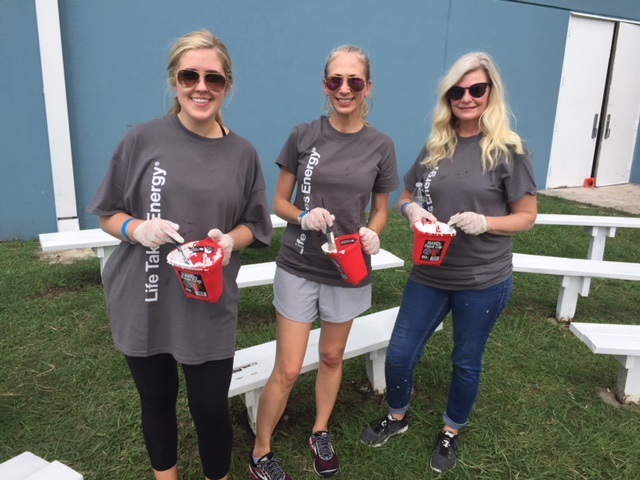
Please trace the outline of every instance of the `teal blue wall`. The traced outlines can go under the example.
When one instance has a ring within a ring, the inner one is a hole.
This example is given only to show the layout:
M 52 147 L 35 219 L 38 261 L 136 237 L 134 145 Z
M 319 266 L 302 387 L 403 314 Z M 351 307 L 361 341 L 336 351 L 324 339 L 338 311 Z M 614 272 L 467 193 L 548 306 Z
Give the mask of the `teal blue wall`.
M 59 2 L 79 220 L 82 228 L 97 227 L 97 220 L 84 212 L 108 166 L 114 148 L 130 126 L 164 115 L 173 101 L 165 79 L 168 50 L 173 40 L 190 30 L 208 28 L 226 42 L 234 61 L 237 89 L 223 111 L 229 127 L 254 142 L 261 157 L 271 199 L 278 171 L 273 162 L 294 124 L 312 120 L 323 113 L 322 72 L 326 56 L 333 47 L 349 42 L 363 47 L 371 55 L 374 90 L 370 122 L 395 140 L 401 175 L 408 169 L 428 134 L 437 81 L 455 58 L 471 50 L 485 50 L 492 54 L 501 67 L 516 120 L 516 128 L 534 152 L 536 177 L 541 186 L 545 181 L 570 8 L 640 20 L 640 8 L 636 0 L 603 1 L 411 0 L 326 1 L 318 2 L 245 0 L 241 1 L 186 0 L 179 2 L 112 0 L 67 0 Z M 56 231 L 56 226 L 34 2 L 25 0 L 0 0 L 0 102 L 3 112 L 0 128 L 0 239 L 36 237 L 38 233 Z M 639 161 L 635 161 L 634 181 L 640 181 Z

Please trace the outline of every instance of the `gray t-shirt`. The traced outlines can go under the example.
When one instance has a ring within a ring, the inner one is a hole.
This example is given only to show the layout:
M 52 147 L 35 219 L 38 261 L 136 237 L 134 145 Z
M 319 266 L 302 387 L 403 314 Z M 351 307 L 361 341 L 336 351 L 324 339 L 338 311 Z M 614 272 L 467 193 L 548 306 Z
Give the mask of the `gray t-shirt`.
M 263 176 L 257 153 L 251 143 L 232 132 L 222 138 L 210 139 L 199 136 L 184 128 L 176 115 L 161 118 L 132 128 L 126 135 L 115 152 L 105 179 L 87 210 L 94 215 L 107 216 L 124 211 L 139 219 L 160 217 L 180 224 L 180 232 L 187 242 L 206 238 L 209 230 L 215 227 L 226 233 L 238 225 L 246 225 L 256 237 L 253 247 L 267 246 L 271 241 L 272 229 Z M 171 353 L 180 363 L 193 364 L 228 358 L 234 356 L 239 295 L 236 278 L 240 265 L 239 252 L 233 253 L 229 264 L 224 269 L 224 294 L 216 304 L 187 298 L 172 267 L 166 263 L 167 254 L 175 247 L 170 243 L 154 249 L 122 242 L 106 262 L 103 275 L 107 308 L 115 345 L 128 356 L 148 356 L 161 353 Z
M 399 184 L 395 150 L 392 139 L 369 125 L 354 134 L 341 133 L 332 127 L 327 117 L 322 116 L 319 120 L 295 126 L 275 163 L 293 173 L 297 177 L 294 205 L 302 210 L 308 211 L 314 208 L 323 206 L 336 216 L 333 230 L 336 237 L 348 234 L 357 234 L 360 228 L 367 225 L 365 212 L 373 193 L 386 193 L 394 191 Z M 298 224 L 288 224 L 283 235 L 280 251 L 276 263 L 287 272 L 318 283 L 344 287 L 353 287 L 342 279 L 338 271 L 321 249 L 321 245 L 327 241 L 323 232 L 303 231 Z M 372 281 L 370 276 L 357 286 L 364 286 Z M 370 257 L 365 255 L 367 263 L 370 271 Z
M 494 170 L 483 173 L 481 159 L 480 135 L 468 138 L 458 137 L 458 144 L 453 158 L 442 161 L 435 169 L 431 170 L 419 163 L 427 156 L 426 147 L 422 149 L 413 166 L 404 177 L 405 187 L 412 192 L 416 182 L 423 182 L 427 195 L 427 208 L 441 221 L 446 223 L 451 216 L 459 212 L 471 211 L 488 216 L 504 216 L 510 214 L 510 203 L 529 195 L 537 194 L 532 164 L 528 151 L 523 155 L 512 153 L 510 162 L 500 161 Z M 453 290 L 480 290 L 502 282 L 512 275 L 512 237 L 487 233 L 476 236 L 466 234 L 458 229 L 441 266 L 413 266 L 409 277 L 414 281 L 438 288 Z

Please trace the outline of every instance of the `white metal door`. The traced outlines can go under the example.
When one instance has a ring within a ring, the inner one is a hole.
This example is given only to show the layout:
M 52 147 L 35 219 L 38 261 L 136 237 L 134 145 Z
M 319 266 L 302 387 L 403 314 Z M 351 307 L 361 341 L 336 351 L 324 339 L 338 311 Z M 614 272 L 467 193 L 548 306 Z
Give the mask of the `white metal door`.
M 617 38 L 614 61 L 609 88 L 604 129 L 597 161 L 596 180 L 596 185 L 600 186 L 624 183 L 628 184 L 637 136 L 640 113 L 640 55 L 638 51 L 640 47 L 640 26 L 626 23 L 620 23 Z
M 591 177 L 601 111 L 614 30 L 614 23 L 610 21 L 582 17 L 572 16 L 570 20 L 566 44 L 561 84 L 559 93 L 546 188 L 583 186 L 585 178 Z

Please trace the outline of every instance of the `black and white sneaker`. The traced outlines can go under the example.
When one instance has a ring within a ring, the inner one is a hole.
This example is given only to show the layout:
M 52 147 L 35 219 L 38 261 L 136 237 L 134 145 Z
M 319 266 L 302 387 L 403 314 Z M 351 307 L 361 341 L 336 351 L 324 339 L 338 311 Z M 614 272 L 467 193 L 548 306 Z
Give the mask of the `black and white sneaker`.
M 280 460 L 275 458 L 273 453 L 271 452 L 259 459 L 258 462 L 254 462 L 252 456 L 251 451 L 250 454 L 249 470 L 254 480 L 293 480 L 284 471 L 279 464 Z
M 408 430 L 408 422 L 406 413 L 402 420 L 397 420 L 390 414 L 388 414 L 380 420 L 374 422 L 365 430 L 361 436 L 361 441 L 366 444 L 373 447 L 380 447 L 389 440 L 393 436 L 402 434 Z
M 449 431 L 443 431 L 438 434 L 436 447 L 431 459 L 430 465 L 433 470 L 439 473 L 449 470 L 455 467 L 457 463 L 458 437 L 459 436 Z

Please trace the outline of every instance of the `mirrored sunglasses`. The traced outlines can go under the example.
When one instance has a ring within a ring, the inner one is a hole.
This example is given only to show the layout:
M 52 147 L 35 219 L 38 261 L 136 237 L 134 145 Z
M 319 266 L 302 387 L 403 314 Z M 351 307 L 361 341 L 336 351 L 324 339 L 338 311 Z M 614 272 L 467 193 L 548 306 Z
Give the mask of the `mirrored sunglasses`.
M 484 82 L 474 84 L 468 87 L 454 86 L 449 89 L 447 93 L 450 99 L 456 101 L 462 99 L 467 90 L 472 98 L 480 98 L 485 95 L 487 88 L 491 86 L 492 83 Z
M 204 76 L 204 80 L 207 88 L 213 92 L 220 92 L 226 87 L 226 79 L 223 75 L 216 73 L 206 73 Z M 179 84 L 186 88 L 191 88 L 200 81 L 200 75 L 197 71 L 189 70 L 180 70 L 177 74 L 177 80 Z
M 336 90 L 342 86 L 344 80 L 346 80 L 348 87 L 354 92 L 360 92 L 365 88 L 366 82 L 364 79 L 356 77 L 350 77 L 346 78 L 339 76 L 333 76 L 325 78 L 324 83 L 327 89 L 332 90 Z

